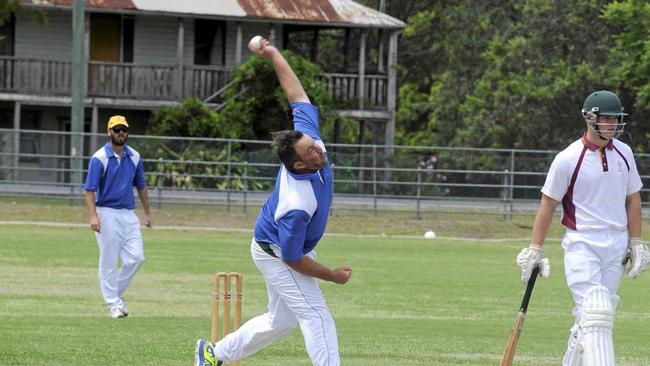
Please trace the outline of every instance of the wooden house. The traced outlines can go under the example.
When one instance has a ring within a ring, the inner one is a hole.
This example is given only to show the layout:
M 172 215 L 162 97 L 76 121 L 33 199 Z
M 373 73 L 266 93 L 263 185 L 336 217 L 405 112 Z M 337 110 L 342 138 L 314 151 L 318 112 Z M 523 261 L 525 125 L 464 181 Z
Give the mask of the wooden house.
M 85 132 L 104 133 L 106 121 L 111 114 L 123 114 L 131 121 L 134 134 L 143 132 L 150 112 L 162 106 L 178 104 L 183 98 L 197 97 L 212 105 L 218 105 L 218 92 L 229 85 L 233 69 L 250 55 L 245 43 L 255 34 L 265 35 L 281 48 L 293 49 L 319 63 L 319 46 L 324 41 L 341 43 L 340 54 L 326 56 L 340 61 L 334 70 L 326 70 L 320 79 L 337 99 L 353 101 L 352 107 L 337 110 L 338 114 L 359 120 L 360 142 L 367 130 L 372 133 L 365 140 L 392 145 L 394 133 L 394 112 L 396 101 L 396 63 L 398 34 L 405 26 L 404 22 L 349 0 L 86 0 L 84 9 Z M 20 0 L 21 6 L 42 13 L 45 19 L 44 23 L 28 13 L 12 16 L 0 31 L 5 36 L 0 42 L 0 128 L 22 130 L 47 130 L 64 132 L 71 130 L 73 27 L 74 0 Z M 71 154 L 68 135 L 46 135 L 20 133 L 4 147 L 23 153 L 66 155 Z M 66 159 L 21 159 L 16 155 L 9 164 L 16 166 L 25 164 L 45 168 L 20 173 L 25 180 L 64 182 L 69 179 L 55 171 Z M 83 149 L 84 155 L 94 151 L 99 143 L 95 140 Z

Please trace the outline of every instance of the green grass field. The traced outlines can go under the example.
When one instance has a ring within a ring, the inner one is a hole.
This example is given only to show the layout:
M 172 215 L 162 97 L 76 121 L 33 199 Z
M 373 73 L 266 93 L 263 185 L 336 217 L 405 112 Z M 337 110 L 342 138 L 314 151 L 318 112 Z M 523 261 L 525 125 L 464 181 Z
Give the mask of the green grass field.
M 110 320 L 101 298 L 97 281 L 97 248 L 90 229 L 0 224 L 0 365 L 191 365 L 195 338 L 208 336 L 210 331 L 210 282 L 212 273 L 218 271 L 238 271 L 244 274 L 244 320 L 265 311 L 266 295 L 262 278 L 251 262 L 249 252 L 250 234 L 239 232 L 211 232 L 144 229 L 146 262 L 125 295 L 131 315 L 125 320 Z M 350 237 L 343 236 L 325 236 L 318 248 L 319 260 L 329 266 L 351 264 L 354 270 L 352 279 L 347 285 L 321 284 L 337 324 L 343 365 L 497 365 L 517 312 L 523 291 L 514 257 L 525 242 L 404 238 L 389 235 L 385 237 Z M 559 365 L 570 326 L 572 301 L 564 280 L 559 243 L 554 241 L 546 248 L 553 267 L 551 278 L 539 280 L 532 299 L 515 361 L 516 365 Z M 650 294 L 647 290 L 650 278 L 647 273 L 642 279 L 623 281 L 615 332 L 618 365 L 650 365 L 650 349 L 646 344 L 650 336 Z M 242 361 L 242 365 L 310 365 L 298 328 L 289 337 Z M 29 205 L 0 202 L 1 219 L 67 221 L 66 207 L 39 203 Z M 491 232 L 515 232 L 511 222 L 477 222 L 484 238 Z M 344 233 L 346 228 L 335 219 L 330 231 Z M 85 223 L 82 207 L 69 208 L 70 212 L 82 212 L 76 222 Z M 393 217 L 380 224 L 389 232 Z M 437 225 L 434 218 L 414 227 Z M 165 222 L 163 211 L 157 211 L 153 217 Z M 446 235 L 463 234 L 464 228 L 454 233 L 450 228 Z M 513 234 L 528 233 L 527 228 Z M 396 232 L 412 230 L 401 227 Z

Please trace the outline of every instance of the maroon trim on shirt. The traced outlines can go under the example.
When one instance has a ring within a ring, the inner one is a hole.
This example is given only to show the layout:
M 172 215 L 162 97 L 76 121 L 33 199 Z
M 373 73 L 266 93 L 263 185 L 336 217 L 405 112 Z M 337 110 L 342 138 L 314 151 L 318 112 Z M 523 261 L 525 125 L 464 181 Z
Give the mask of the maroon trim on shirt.
M 630 168 L 627 160 L 623 154 L 621 153 L 619 149 L 614 146 L 614 150 L 619 154 L 625 163 L 629 172 Z
M 589 147 L 585 144 L 579 158 L 573 173 L 571 179 L 569 186 L 562 200 L 563 209 L 563 213 L 562 224 L 568 228 L 575 230 L 576 228 L 575 206 L 573 202 L 573 193 L 575 184 L 583 159 L 588 148 Z M 587 139 L 583 139 L 583 141 Z
M 594 151 L 600 148 L 599 146 L 591 142 L 586 138 L 587 134 L 588 133 L 584 132 L 581 139 L 583 143 L 589 150 Z M 606 146 L 610 150 L 614 148 L 613 141 L 611 138 Z
M 603 172 L 607 172 L 608 170 L 608 166 L 606 153 L 606 149 L 598 149 L 601 161 L 601 165 Z

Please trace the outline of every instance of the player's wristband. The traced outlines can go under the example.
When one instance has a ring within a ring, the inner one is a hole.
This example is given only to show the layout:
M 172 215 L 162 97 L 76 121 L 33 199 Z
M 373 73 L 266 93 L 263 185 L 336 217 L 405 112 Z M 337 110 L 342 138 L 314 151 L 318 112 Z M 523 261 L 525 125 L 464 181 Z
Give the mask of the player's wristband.
M 538 244 L 532 243 L 528 246 L 529 249 L 540 253 L 543 253 L 543 246 Z
M 643 244 L 642 238 L 640 237 L 630 237 L 629 242 L 630 246 L 634 246 Z

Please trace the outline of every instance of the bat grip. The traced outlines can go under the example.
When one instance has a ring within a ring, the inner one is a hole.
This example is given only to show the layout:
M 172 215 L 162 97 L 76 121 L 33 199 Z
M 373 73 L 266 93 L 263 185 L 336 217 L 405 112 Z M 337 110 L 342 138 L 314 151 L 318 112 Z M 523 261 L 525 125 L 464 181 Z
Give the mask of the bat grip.
M 539 266 L 535 266 L 532 272 L 526 288 L 526 290 L 521 304 L 520 311 L 521 312 L 525 314 L 526 313 L 532 292 L 534 286 L 539 273 Z

